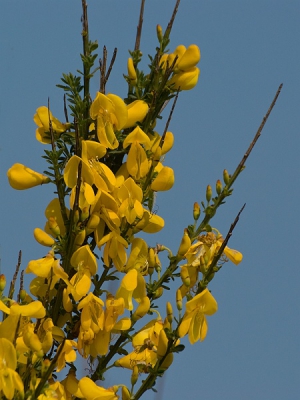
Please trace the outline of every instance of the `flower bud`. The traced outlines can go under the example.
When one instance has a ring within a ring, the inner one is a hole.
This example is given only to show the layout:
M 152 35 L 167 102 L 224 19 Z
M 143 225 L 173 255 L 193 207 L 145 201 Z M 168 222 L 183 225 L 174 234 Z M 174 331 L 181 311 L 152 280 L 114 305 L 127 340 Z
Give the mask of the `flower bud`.
M 199 219 L 201 211 L 200 208 L 199 204 L 196 201 L 194 204 L 193 213 L 193 217 L 196 222 Z
M 156 28 L 157 37 L 159 42 L 160 44 L 163 38 L 163 32 L 162 27 L 158 24 L 156 27 Z
M 182 238 L 181 243 L 178 250 L 177 256 L 181 258 L 184 258 L 184 256 L 187 252 L 189 249 L 191 245 L 191 241 L 189 236 L 188 234 L 188 230 L 186 229 L 184 229 L 184 234 Z
M 183 284 L 188 287 L 190 286 L 190 278 L 188 269 L 187 265 L 184 265 L 180 267 L 181 269 L 180 274 Z
M 209 185 L 208 184 L 206 191 L 206 199 L 208 203 L 211 199 L 212 197 L 212 187 Z
M 4 274 L 0 274 L 0 293 L 3 292 L 6 286 L 6 278 Z
M 150 276 L 153 274 L 155 266 L 155 253 L 153 248 L 149 248 L 148 253 L 148 272 Z
M 230 180 L 230 175 L 229 175 L 227 170 L 225 169 L 224 168 L 223 175 L 223 179 L 225 184 L 228 185 L 228 184 Z
M 167 302 L 166 306 L 167 318 L 170 324 L 172 323 L 173 317 L 173 311 L 172 306 L 170 302 Z
M 133 368 L 131 378 L 131 384 L 133 387 L 136 383 L 138 379 L 139 373 L 138 365 L 134 365 Z
M 181 291 L 179 288 L 176 292 L 176 305 L 178 310 L 181 311 L 182 309 L 182 296 Z
M 160 359 L 166 354 L 168 347 L 168 339 L 166 333 L 164 329 L 162 329 L 159 334 L 158 344 L 157 349 L 157 358 Z
M 222 191 L 222 184 L 220 180 L 217 180 L 216 185 L 216 191 L 219 196 Z
M 127 63 L 128 77 L 129 75 L 130 82 L 131 84 L 135 84 L 137 80 L 137 76 L 133 61 L 133 59 L 131 58 L 129 58 Z
M 22 164 L 16 163 L 8 170 L 7 174 L 9 183 L 13 189 L 19 190 L 23 190 L 27 189 L 50 182 L 50 178 L 44 175 L 30 169 Z
M 25 301 L 27 294 L 26 290 L 22 289 L 19 291 L 19 293 L 20 301 L 23 302 Z

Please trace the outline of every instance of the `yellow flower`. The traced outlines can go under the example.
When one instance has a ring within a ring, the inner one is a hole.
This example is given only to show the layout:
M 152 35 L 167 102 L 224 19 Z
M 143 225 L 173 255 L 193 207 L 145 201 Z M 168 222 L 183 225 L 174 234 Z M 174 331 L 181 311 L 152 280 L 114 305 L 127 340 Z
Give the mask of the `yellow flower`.
M 205 290 L 197 295 L 191 300 L 186 303 L 186 311 L 183 318 L 178 330 L 179 337 L 184 337 L 188 332 L 190 344 L 194 344 L 197 340 L 203 341 L 205 338 L 207 333 L 208 327 L 205 315 L 212 315 L 218 310 L 217 302 L 211 294 L 207 288 Z
M 19 163 L 15 163 L 8 171 L 7 174 L 9 183 L 13 189 L 19 190 L 23 190 L 27 189 L 50 182 L 50 178 L 31 169 Z
M 123 127 L 123 129 L 125 129 L 133 126 L 138 122 L 142 122 L 147 114 L 149 109 L 147 103 L 142 100 L 137 100 L 135 101 L 134 101 L 128 105 L 127 104 L 128 115 L 128 119 L 126 123 Z
M 95 99 L 92 104 L 90 110 L 90 115 L 92 119 L 97 121 L 97 135 L 99 140 L 102 145 L 111 149 L 116 149 L 119 144 L 114 132 L 119 131 L 123 128 L 127 121 L 128 115 L 127 108 L 123 100 L 119 97 L 115 95 L 111 94 L 105 95 L 99 92 L 98 92 Z
M 151 184 L 151 189 L 154 191 L 165 191 L 169 190 L 173 187 L 175 179 L 174 176 L 174 172 L 172 168 L 165 166 L 159 171 L 159 173 L 158 174 Z
M 54 257 L 54 253 L 55 252 L 51 251 L 46 255 L 46 257 L 36 260 L 32 260 L 29 262 L 25 271 L 27 273 L 32 273 L 40 277 L 48 278 L 52 268 L 55 261 Z
M 62 216 L 61 211 L 59 200 L 58 198 L 54 198 L 48 205 L 45 210 L 45 216 L 47 220 L 47 221 L 44 228 L 45 232 L 49 234 L 50 235 L 55 237 L 59 235 L 64 236 L 66 231 L 64 223 Z M 67 213 L 67 217 L 69 215 L 69 211 L 70 210 L 66 209 Z M 56 229 L 52 228 L 55 227 Z
M 85 298 L 81 300 L 77 307 L 78 311 L 82 309 L 80 320 L 81 328 L 84 330 L 89 330 L 90 328 L 96 333 L 101 329 L 103 329 L 104 323 L 104 312 L 103 308 L 104 304 L 102 300 L 94 295 L 90 292 Z
M 86 377 L 85 377 L 81 379 L 80 380 L 78 385 L 82 394 L 86 399 L 87 400 L 118 400 L 118 397 L 113 389 L 106 389 L 96 385 L 90 378 Z
M 92 186 L 94 183 L 94 177 L 90 167 L 78 156 L 74 155 L 70 159 L 67 164 L 64 171 L 64 180 L 67 186 L 72 189 L 70 200 L 70 207 L 73 208 L 75 199 L 77 181 L 78 177 L 78 171 L 79 165 L 81 162 L 81 181 L 79 197 L 79 206 L 81 210 L 85 207 L 89 207 L 89 205 L 93 204 L 95 200 L 94 192 Z
M 149 322 L 146 326 L 134 335 L 132 342 L 133 348 L 134 346 L 134 351 L 121 358 L 115 362 L 115 366 L 124 368 L 133 369 L 137 364 L 140 372 L 148 372 L 149 367 L 154 367 L 158 359 L 157 354 L 157 348 L 158 346 L 160 333 L 163 328 L 163 324 L 162 321 L 153 320 Z
M 39 319 L 45 317 L 46 313 L 45 309 L 43 305 L 40 301 L 34 301 L 30 303 L 25 305 L 21 305 L 17 303 L 13 303 L 9 309 L 1 300 L 0 302 L 0 310 L 7 314 L 12 315 L 20 315 L 26 317 L 38 318 Z
M 74 362 L 76 359 L 76 352 L 73 348 L 77 348 L 77 344 L 75 341 L 71 340 L 66 340 L 58 347 L 57 352 L 60 352 L 57 362 L 57 372 L 61 371 L 65 366 L 67 361 L 69 364 L 70 362 Z M 63 346 L 63 348 L 61 351 L 61 346 Z
M 34 231 L 34 237 L 38 243 L 42 245 L 47 247 L 51 247 L 55 242 L 53 238 L 40 228 L 35 228 Z
M 200 60 L 200 50 L 197 45 L 191 44 L 186 50 L 185 46 L 181 45 L 177 47 L 173 54 L 170 54 L 167 59 L 170 67 L 176 56 L 178 56 L 175 66 L 174 74 L 167 84 L 173 85 L 171 88 L 177 90 L 180 86 L 180 90 L 189 90 L 193 88 L 197 83 L 200 72 L 199 68 L 196 67 L 196 65 Z M 166 68 L 166 61 L 164 57 L 163 61 L 165 61 L 162 68 Z
M 125 308 L 131 311 L 133 310 L 132 298 L 136 299 L 139 303 L 146 295 L 146 286 L 145 281 L 142 275 L 135 269 L 131 269 L 124 277 L 121 282 L 120 286 L 116 293 L 116 299 L 124 299 Z
M 141 203 L 143 199 L 143 192 L 141 188 L 137 185 L 131 177 L 126 180 L 122 186 L 118 189 L 117 194 L 121 204 L 119 208 L 119 215 L 126 218 L 129 224 L 133 224 L 136 218 L 142 219 L 144 211 Z
M 121 272 L 123 270 L 127 259 L 127 255 L 125 250 L 128 246 L 127 241 L 121 236 L 117 232 L 113 231 L 103 237 L 97 244 L 99 248 L 104 244 L 105 244 L 103 255 L 104 262 L 106 266 L 110 266 L 111 262 L 112 261 L 117 269 Z
M 47 144 L 51 143 L 50 133 L 49 120 L 51 120 L 51 124 L 53 133 L 59 133 L 59 134 L 64 132 L 69 128 L 71 124 L 69 123 L 64 124 L 54 117 L 49 109 L 45 106 L 41 106 L 36 110 L 36 114 L 34 116 L 34 122 L 39 126 L 36 130 L 36 139 L 43 144 Z
M 16 351 L 12 343 L 8 339 L 4 338 L 0 338 L 0 391 L 6 398 L 10 400 L 14 398 L 15 391 L 18 391 L 23 397 L 24 393 L 24 388 L 22 380 L 17 372 L 15 371 L 17 367 L 17 356 Z
M 134 233 L 141 231 L 141 230 L 147 233 L 156 233 L 160 231 L 164 226 L 164 222 L 163 218 L 158 215 L 155 214 L 151 214 L 149 211 L 144 209 L 144 213 L 142 219 L 135 225 L 134 230 L 133 228 Z
M 126 138 L 123 143 L 123 148 L 125 149 L 131 144 L 126 163 L 129 174 L 134 177 L 135 180 L 138 180 L 142 178 L 148 173 L 149 167 L 149 162 L 145 150 L 151 149 L 150 148 L 151 143 L 149 138 L 146 134 L 140 127 L 136 127 Z M 144 147 L 140 146 L 143 145 Z

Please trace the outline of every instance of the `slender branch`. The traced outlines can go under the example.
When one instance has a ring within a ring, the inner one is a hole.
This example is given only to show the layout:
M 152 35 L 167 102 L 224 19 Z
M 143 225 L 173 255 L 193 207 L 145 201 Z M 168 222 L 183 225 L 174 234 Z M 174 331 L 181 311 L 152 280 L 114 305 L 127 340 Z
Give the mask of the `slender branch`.
M 141 3 L 139 18 L 139 20 L 137 28 L 137 32 L 136 36 L 135 47 L 134 49 L 135 51 L 140 49 L 140 44 L 142 31 L 143 21 L 144 10 L 145 0 L 142 0 Z
M 83 132 L 81 132 L 82 137 L 87 137 L 88 129 L 89 110 L 90 84 L 90 67 L 88 67 L 86 62 L 83 62 L 83 66 L 84 94 L 84 98 L 85 104 L 83 120 Z M 82 0 L 82 9 L 83 13 L 82 18 L 82 31 L 83 49 L 83 53 L 84 57 L 90 56 L 89 39 L 89 33 L 88 20 L 87 7 L 86 0 Z
M 11 282 L 9 291 L 8 298 L 12 299 L 14 294 L 15 286 L 17 278 L 21 264 L 22 256 L 22 251 L 20 250 L 18 255 L 18 259 L 14 275 L 13 274 L 13 278 Z
M 193 239 L 199 235 L 203 230 L 210 220 L 215 214 L 218 208 L 223 202 L 223 201 L 228 195 L 229 190 L 243 169 L 245 164 L 257 141 L 260 136 L 263 129 L 273 109 L 283 86 L 281 83 L 270 106 L 259 127 L 251 143 L 237 167 L 235 171 L 231 177 L 229 183 L 225 186 L 213 205 L 210 206 L 210 212 L 206 214 L 203 220 L 199 226 L 196 231 Z
M 160 147 L 162 147 L 164 143 L 165 138 L 169 125 L 171 121 L 174 110 L 178 99 L 179 93 L 179 88 L 174 99 L 174 101 L 168 118 L 163 134 L 161 138 L 160 145 Z
M 105 80 L 106 76 L 106 72 L 107 54 L 107 50 L 105 45 L 103 48 L 103 55 L 102 59 L 99 60 L 100 70 L 100 92 L 103 93 L 105 92 L 105 85 L 106 81 Z
M 169 22 L 166 30 L 164 36 L 165 39 L 168 39 L 170 35 L 175 18 L 179 7 L 180 1 L 181 0 L 177 0 L 174 8 L 173 13 Z
M 114 48 L 113 56 L 112 56 L 110 64 L 107 72 L 105 78 L 105 84 L 108 81 L 110 74 L 112 70 L 112 68 L 116 59 L 117 53 L 117 48 Z

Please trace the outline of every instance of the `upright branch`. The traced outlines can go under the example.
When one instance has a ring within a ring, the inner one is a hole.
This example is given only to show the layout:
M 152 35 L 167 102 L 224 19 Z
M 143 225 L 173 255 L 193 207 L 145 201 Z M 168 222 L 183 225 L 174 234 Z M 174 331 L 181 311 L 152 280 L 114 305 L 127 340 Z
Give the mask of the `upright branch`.
M 141 0 L 141 3 L 139 16 L 139 20 L 137 28 L 136 38 L 134 50 L 136 51 L 140 49 L 140 44 L 142 32 L 143 20 L 144 10 L 145 0 Z

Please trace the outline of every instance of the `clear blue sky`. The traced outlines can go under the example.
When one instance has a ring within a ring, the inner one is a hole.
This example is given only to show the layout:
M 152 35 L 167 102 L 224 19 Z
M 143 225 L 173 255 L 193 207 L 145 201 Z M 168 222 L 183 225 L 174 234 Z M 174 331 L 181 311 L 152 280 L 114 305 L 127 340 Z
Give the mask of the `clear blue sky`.
M 185 339 L 186 350 L 175 358 L 174 365 L 167 374 L 160 395 L 147 394 L 143 399 L 265 400 L 297 399 L 300 392 L 300 356 L 299 345 L 300 323 L 299 213 L 300 85 L 300 1 L 255 0 L 249 1 L 182 1 L 171 38 L 170 51 L 180 44 L 198 43 L 202 53 L 200 82 L 194 91 L 182 93 L 170 128 L 175 136 L 175 145 L 165 162 L 175 169 L 176 183 L 172 191 L 159 195 L 157 201 L 158 213 L 164 217 L 167 226 L 158 237 L 149 238 L 150 245 L 154 239 L 176 250 L 184 228 L 190 223 L 193 203 L 204 199 L 206 186 L 221 178 L 223 169 L 233 172 L 253 137 L 280 83 L 284 84 L 281 95 L 257 145 L 235 187 L 234 193 L 215 218 L 213 225 L 225 234 L 243 203 L 247 204 L 229 245 L 245 254 L 243 263 L 237 267 L 228 263 L 212 283 L 211 290 L 219 305 L 219 311 L 209 319 L 209 331 L 205 342 L 190 346 Z M 52 113 L 59 118 L 63 118 L 62 91 L 55 87 L 63 72 L 75 71 L 80 67 L 81 35 L 81 0 L 43 1 L 32 0 L 27 2 L 1 1 L 0 28 L 0 86 L 1 90 L 0 105 L 1 135 L 0 147 L 1 221 L 0 239 L 2 270 L 11 279 L 19 249 L 23 251 L 23 269 L 29 260 L 44 257 L 44 249 L 35 243 L 32 233 L 34 228 L 44 226 L 44 210 L 50 199 L 51 187 L 36 188 L 22 192 L 13 191 L 7 183 L 6 171 L 16 161 L 42 172 L 46 167 L 41 157 L 43 146 L 35 140 L 35 126 L 32 118 L 37 106 L 46 105 L 49 95 Z M 127 50 L 133 48 L 139 8 L 139 1 L 103 1 L 89 0 L 90 38 L 99 40 L 100 48 L 105 44 L 110 55 L 117 46 L 118 56 L 107 90 L 123 97 L 126 93 L 126 85 L 121 74 L 126 72 Z M 156 45 L 155 27 L 158 22 L 165 28 L 175 0 L 147 0 L 145 12 L 145 21 L 141 47 L 144 54 L 153 53 Z M 120 383 L 118 379 L 107 384 Z

